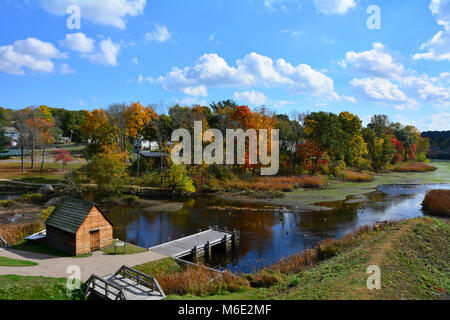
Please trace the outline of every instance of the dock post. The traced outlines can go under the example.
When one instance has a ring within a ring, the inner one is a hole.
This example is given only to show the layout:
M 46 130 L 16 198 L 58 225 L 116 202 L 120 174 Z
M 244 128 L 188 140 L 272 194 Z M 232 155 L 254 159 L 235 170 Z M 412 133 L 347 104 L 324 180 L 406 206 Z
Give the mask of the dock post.
M 195 245 L 194 248 L 192 250 L 193 261 L 196 262 L 197 260 L 197 248 Z
M 232 242 L 233 249 L 236 249 L 238 245 L 237 244 L 237 233 L 236 229 L 233 229 Z
M 228 254 L 229 249 L 228 246 L 228 242 L 226 234 L 223 239 L 224 247 L 226 255 L 227 254 Z
M 211 259 L 212 257 L 212 251 L 211 246 L 209 241 L 208 241 L 205 246 L 205 259 Z

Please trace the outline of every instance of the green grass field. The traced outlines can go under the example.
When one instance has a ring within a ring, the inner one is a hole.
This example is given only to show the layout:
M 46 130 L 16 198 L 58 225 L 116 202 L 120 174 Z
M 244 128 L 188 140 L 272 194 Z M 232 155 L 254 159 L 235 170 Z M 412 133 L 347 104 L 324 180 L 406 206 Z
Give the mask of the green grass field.
M 78 292 L 69 292 L 66 288 L 66 283 L 67 279 L 62 278 L 58 279 L 54 278 L 36 277 L 26 277 L 14 275 L 6 275 L 4 276 L 0 276 L 0 300 L 68 300 L 81 299 L 82 295 Z
M 0 266 L 11 267 L 21 267 L 34 266 L 39 264 L 31 261 L 12 259 L 5 257 L 0 256 Z
M 128 243 L 127 242 L 125 248 L 123 247 L 119 247 L 115 248 L 114 246 L 102 250 L 100 250 L 106 254 L 111 255 L 127 255 L 140 253 L 145 252 L 147 252 L 147 249 Z

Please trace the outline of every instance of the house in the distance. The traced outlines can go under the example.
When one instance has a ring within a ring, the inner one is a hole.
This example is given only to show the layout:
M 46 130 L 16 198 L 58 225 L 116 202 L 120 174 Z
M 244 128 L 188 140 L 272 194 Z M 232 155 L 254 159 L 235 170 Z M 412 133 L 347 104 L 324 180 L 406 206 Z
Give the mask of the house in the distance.
M 60 250 L 75 256 L 80 255 L 87 254 L 100 249 L 113 246 L 113 226 L 110 220 L 106 217 L 95 203 L 87 201 L 65 197 L 60 202 L 46 221 L 46 240 L 49 245 Z

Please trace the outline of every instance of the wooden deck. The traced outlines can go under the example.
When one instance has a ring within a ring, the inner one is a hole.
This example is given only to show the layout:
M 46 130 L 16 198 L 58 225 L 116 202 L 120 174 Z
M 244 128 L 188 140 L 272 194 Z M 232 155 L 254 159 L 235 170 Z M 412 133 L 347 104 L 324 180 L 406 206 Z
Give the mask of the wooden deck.
M 169 257 L 178 258 L 184 257 L 188 255 L 195 254 L 201 253 L 206 255 L 210 255 L 211 249 L 214 246 L 222 244 L 225 246 L 225 250 L 232 246 L 237 246 L 239 241 L 239 232 L 235 230 L 231 232 L 229 231 L 218 230 L 217 228 L 210 228 L 210 229 L 202 232 L 152 247 L 149 250 Z
M 150 276 L 128 267 L 122 266 L 115 274 L 102 278 L 92 275 L 86 283 L 86 296 L 93 294 L 107 300 L 161 300 L 166 297 L 157 280 Z

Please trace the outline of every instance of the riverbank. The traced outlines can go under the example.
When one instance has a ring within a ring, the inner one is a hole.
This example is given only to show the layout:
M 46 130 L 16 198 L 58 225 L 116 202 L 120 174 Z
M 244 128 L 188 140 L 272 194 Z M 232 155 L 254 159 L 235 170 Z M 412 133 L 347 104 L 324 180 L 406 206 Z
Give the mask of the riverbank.
M 395 172 L 375 174 L 373 182 L 352 182 L 330 181 L 327 187 L 322 189 L 308 189 L 302 188 L 296 189 L 290 192 L 283 192 L 282 198 L 275 198 L 257 199 L 242 195 L 241 193 L 220 193 L 216 195 L 225 200 L 252 203 L 259 203 L 277 206 L 290 207 L 294 207 L 298 211 L 316 211 L 329 210 L 325 203 L 345 200 L 348 196 L 359 196 L 375 192 L 377 188 L 383 185 L 403 185 L 426 184 L 441 184 L 450 183 L 450 161 L 432 161 L 431 164 L 439 169 L 435 171 L 421 172 Z
M 413 219 L 386 226 L 382 231 L 377 228 L 364 230 L 337 241 L 327 241 L 317 248 L 286 259 L 284 263 L 276 265 L 248 278 L 258 287 L 236 293 L 205 297 L 191 296 L 168 296 L 169 299 L 265 300 L 270 299 L 307 300 L 319 300 L 328 299 L 347 300 L 351 299 L 366 300 L 429 299 L 447 299 L 450 291 L 449 275 L 450 251 L 448 244 L 450 237 L 450 224 L 446 221 L 427 217 Z M 367 285 L 367 267 L 377 265 L 381 271 L 381 290 L 368 290 Z

